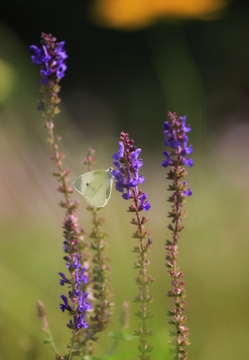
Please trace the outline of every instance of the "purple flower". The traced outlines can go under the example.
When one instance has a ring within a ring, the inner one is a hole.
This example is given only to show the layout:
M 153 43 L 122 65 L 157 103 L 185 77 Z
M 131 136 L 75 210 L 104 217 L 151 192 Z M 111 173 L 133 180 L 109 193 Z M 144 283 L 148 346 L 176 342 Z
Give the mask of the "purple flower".
M 187 116 L 186 115 L 182 117 L 181 116 L 182 122 L 182 129 L 184 132 L 185 133 L 189 132 L 190 131 L 191 131 L 190 125 L 186 126 L 185 124 Z
M 165 133 L 167 131 L 168 133 L 171 129 L 171 124 L 170 126 L 169 122 L 164 122 L 163 128 L 166 130 Z
M 31 56 L 32 62 L 33 63 L 40 65 L 42 64 L 43 51 L 36 46 L 35 45 L 31 45 L 30 48 L 34 53 L 35 54 Z
M 82 295 L 83 291 L 81 290 L 79 290 L 75 289 L 72 294 L 71 292 L 70 295 L 71 297 L 73 294 L 73 297 L 78 297 Z
M 164 142 L 166 146 L 170 146 L 172 148 L 176 150 L 170 154 L 169 152 L 165 151 L 163 153 L 166 157 L 166 161 L 164 158 L 162 161 L 162 167 L 166 167 L 175 161 L 171 160 L 177 155 L 177 161 L 180 161 L 181 164 L 185 164 L 189 167 L 193 167 L 193 159 L 189 158 L 185 158 L 187 154 L 191 154 L 193 151 L 192 145 L 188 145 L 188 137 L 185 133 L 191 131 L 190 125 L 186 126 L 185 124 L 186 120 L 186 116 L 181 117 L 177 119 L 175 114 L 168 113 L 170 117 L 173 116 L 170 122 L 165 122 L 164 127 L 165 131 L 163 132 L 166 137 Z
M 193 159 L 191 158 L 187 158 L 189 159 L 183 159 L 183 163 L 187 165 L 188 167 L 192 167 L 193 165 Z
M 71 318 L 68 325 L 67 323 L 67 327 L 71 329 L 74 329 L 74 324 Z
M 85 314 L 86 313 L 80 313 L 82 314 L 77 314 L 76 317 L 76 325 L 78 329 L 84 328 L 85 329 L 89 328 L 88 327 L 88 324 L 85 320 L 84 322 Z
M 67 66 L 63 63 L 59 64 L 57 67 L 56 74 L 58 78 L 61 78 L 65 76 L 64 72 L 67 70 Z
M 40 72 L 42 76 L 40 81 L 43 85 L 47 85 L 50 82 L 59 82 L 62 77 L 64 77 L 67 67 L 64 61 L 68 56 L 63 48 L 66 43 L 63 41 L 59 43 L 55 41 L 57 40 L 49 34 L 42 33 L 41 40 L 41 49 L 34 45 L 31 45 L 29 49 L 33 51 L 34 55 L 31 56 L 32 60 L 32 63 L 35 63 L 41 66 Z
M 66 53 L 66 52 L 63 48 L 65 44 L 65 41 L 63 41 L 59 43 L 57 49 L 57 53 L 62 60 L 63 58 L 63 60 L 67 58 L 69 56 Z
M 42 46 L 43 50 L 43 54 L 41 58 L 42 62 L 44 62 L 47 66 L 49 61 L 52 57 L 48 54 L 48 53 L 47 49 L 45 45 Z
M 81 267 L 81 263 L 79 262 L 78 258 L 81 258 L 81 255 L 76 254 L 75 259 L 72 265 L 75 269 L 79 269 Z
M 115 179 L 116 180 L 115 187 L 117 191 L 121 192 L 125 191 L 123 189 L 124 183 L 124 179 L 122 173 L 118 170 L 113 170 L 112 173 L 112 175 Z M 116 163 L 121 164 L 117 161 L 114 161 L 113 164 Z
M 169 141 L 169 146 L 174 149 L 178 147 L 180 145 L 180 141 L 177 139 L 176 132 L 174 129 L 172 132 L 172 136 L 170 142 Z
M 186 189 L 188 190 L 183 191 L 183 195 L 184 194 L 188 196 L 191 196 L 192 194 L 191 188 Z
M 64 302 L 64 304 L 60 304 L 60 307 L 63 313 L 65 310 L 67 310 L 71 313 L 73 309 L 72 310 L 71 306 L 69 306 L 67 297 L 64 295 L 59 296 L 61 297 Z
M 117 191 L 122 192 L 123 199 L 127 200 L 135 196 L 139 199 L 137 185 L 141 184 L 145 181 L 145 177 L 143 175 L 139 175 L 139 170 L 143 165 L 142 159 L 137 159 L 141 151 L 140 147 L 137 149 L 133 144 L 133 140 L 129 139 L 129 134 L 125 134 L 124 132 L 121 132 L 121 142 L 119 142 L 119 151 L 114 153 L 113 158 L 114 159 L 113 164 L 117 169 L 112 171 L 112 175 L 115 179 L 115 187 Z M 150 205 L 142 196 L 141 201 L 141 208 L 146 211 L 150 209 Z M 123 191 L 126 190 L 126 192 Z
M 124 146 L 122 142 L 117 143 L 119 144 L 119 151 L 114 153 L 113 158 L 114 160 L 118 160 L 124 156 Z
M 76 277 L 77 287 L 79 287 L 79 286 L 82 282 L 87 283 L 89 282 L 89 279 L 87 275 L 85 275 L 86 268 L 84 267 L 81 269 L 80 276 L 78 276 L 78 270 L 76 270 Z
M 188 138 L 188 136 L 185 136 L 183 142 L 183 146 L 182 153 L 183 157 L 185 154 L 191 154 L 193 151 L 192 145 L 187 146 Z
M 65 283 L 69 283 L 70 285 L 71 281 L 67 279 L 65 275 L 61 272 L 59 273 L 58 273 L 61 277 L 63 279 L 60 279 L 60 285 L 64 286 Z
M 138 149 L 131 153 L 131 154 L 130 158 L 132 167 L 136 170 L 138 170 L 141 166 L 142 168 L 143 164 L 142 159 L 137 160 L 138 155 L 140 154 L 141 150 L 139 147 Z
M 147 196 L 145 192 L 144 194 L 139 197 L 139 199 L 141 202 L 141 207 L 146 211 L 148 211 L 151 207 L 150 203 L 147 200 Z
M 79 304 L 78 309 L 80 312 L 84 312 L 88 310 L 92 309 L 92 306 L 90 302 L 87 302 L 86 304 L 86 300 L 89 293 L 87 292 L 85 293 L 81 296 L 79 298 Z
M 131 192 L 129 188 L 127 193 L 123 193 L 122 195 L 123 199 L 128 200 L 131 196 Z
M 170 163 L 170 159 L 171 161 L 169 153 L 167 151 L 163 151 L 163 153 L 166 157 L 166 161 L 164 158 L 162 161 L 162 165 L 163 167 L 167 167 Z

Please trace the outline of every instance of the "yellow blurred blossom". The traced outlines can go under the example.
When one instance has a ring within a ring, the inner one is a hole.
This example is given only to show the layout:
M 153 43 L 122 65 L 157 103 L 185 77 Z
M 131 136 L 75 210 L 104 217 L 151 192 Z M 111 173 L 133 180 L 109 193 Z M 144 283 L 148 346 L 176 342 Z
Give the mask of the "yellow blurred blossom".
M 157 20 L 165 17 L 170 18 L 186 19 L 187 18 L 210 19 L 214 19 L 217 15 L 227 4 L 229 0 L 94 0 L 91 10 L 91 14 L 94 21 L 103 26 L 131 30 L 144 28 Z

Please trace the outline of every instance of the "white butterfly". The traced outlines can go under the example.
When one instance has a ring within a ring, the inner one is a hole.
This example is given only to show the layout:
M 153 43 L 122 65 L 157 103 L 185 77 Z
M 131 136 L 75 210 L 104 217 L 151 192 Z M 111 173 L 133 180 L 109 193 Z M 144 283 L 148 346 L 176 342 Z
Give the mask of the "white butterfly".
M 73 184 L 75 189 L 80 193 L 86 198 L 87 202 L 94 206 L 99 207 L 103 207 L 107 204 L 110 199 L 113 181 L 113 178 L 111 173 L 113 169 L 111 167 L 106 170 L 95 170 L 84 174 L 80 176 L 75 180 Z

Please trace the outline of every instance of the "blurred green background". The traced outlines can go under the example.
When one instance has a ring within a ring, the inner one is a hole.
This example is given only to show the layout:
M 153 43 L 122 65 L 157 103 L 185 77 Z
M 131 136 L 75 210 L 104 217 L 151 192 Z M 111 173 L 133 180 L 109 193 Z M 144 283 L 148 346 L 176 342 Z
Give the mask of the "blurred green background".
M 96 149 L 97 168 L 109 168 L 111 160 L 108 155 L 118 151 L 119 131 L 129 132 L 137 147 L 141 147 L 144 164 L 142 172 L 147 179 L 141 188 L 146 191 L 152 207 L 148 214 L 150 220 L 147 227 L 153 240 L 153 250 L 150 254 L 151 265 L 149 271 L 156 280 L 150 288 L 156 302 L 151 307 L 155 315 L 150 324 L 156 336 L 150 339 L 155 348 L 151 359 L 162 360 L 170 359 L 167 342 L 169 329 L 165 312 L 173 306 L 166 295 L 171 283 L 164 265 L 164 242 L 169 235 L 167 213 L 169 209 L 165 168 L 161 167 L 163 144 L 162 126 L 168 111 L 177 111 L 179 115 L 187 115 L 187 124 L 191 124 L 190 142 L 194 148 L 194 167 L 190 169 L 187 181 L 194 192 L 186 206 L 189 216 L 185 221 L 186 231 L 181 236 L 179 252 L 179 265 L 186 276 L 188 303 L 186 314 L 189 319 L 190 339 L 189 355 L 192 360 L 249 359 L 248 337 L 249 247 L 247 222 L 249 215 L 249 156 L 249 5 L 247 1 L 235 1 L 228 4 L 215 16 L 205 19 L 200 16 L 178 15 L 152 20 L 133 29 L 105 24 L 104 28 L 97 24 L 90 9 L 94 1 L 70 2 L 53 0 L 37 2 L 15 0 L 4 4 L 0 17 L 0 222 L 1 239 L 0 244 L 0 360 L 29 360 L 54 359 L 49 345 L 43 346 L 45 335 L 36 316 L 36 302 L 38 298 L 44 302 L 48 310 L 50 326 L 59 349 L 62 353 L 71 335 L 65 325 L 69 318 L 59 310 L 59 297 L 64 289 L 59 286 L 58 271 L 64 271 L 62 244 L 62 232 L 63 210 L 58 207 L 61 195 L 56 192 L 57 182 L 51 175 L 55 165 L 50 161 L 45 131 L 41 126 L 43 119 L 36 110 L 39 93 L 39 68 L 31 64 L 29 44 L 39 45 L 40 31 L 51 32 L 60 41 L 65 40 L 68 55 L 66 76 L 62 81 L 62 112 L 55 120 L 55 132 L 63 136 L 61 150 L 67 155 L 63 165 L 72 169 L 72 181 L 86 169 L 80 164 L 90 146 Z M 126 212 L 128 203 L 114 190 L 110 201 L 101 213 L 107 219 L 104 228 L 108 231 L 116 313 L 112 325 L 100 338 L 96 354 L 104 356 L 113 341 L 107 336 L 108 331 L 117 329 L 121 303 L 125 300 L 131 302 L 137 291 L 134 280 L 137 272 L 132 268 L 134 261 L 131 216 Z M 80 224 L 90 231 L 91 223 L 84 199 L 75 193 L 81 204 L 78 214 Z M 119 346 L 117 353 L 137 347 L 137 340 Z M 131 333 L 137 325 L 137 319 L 131 315 Z M 137 311 L 137 306 L 132 304 L 131 314 Z M 131 359 L 137 359 L 136 351 Z

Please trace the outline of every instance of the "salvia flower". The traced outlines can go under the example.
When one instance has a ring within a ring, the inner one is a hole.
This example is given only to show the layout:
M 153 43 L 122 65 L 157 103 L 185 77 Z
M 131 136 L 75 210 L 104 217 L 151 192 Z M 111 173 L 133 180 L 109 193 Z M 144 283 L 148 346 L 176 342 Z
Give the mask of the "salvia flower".
M 145 177 L 143 175 L 139 175 L 139 170 L 143 165 L 143 160 L 138 158 L 142 149 L 133 146 L 133 140 L 129 139 L 129 135 L 122 132 L 120 137 L 121 141 L 119 144 L 119 151 L 114 153 L 113 158 L 114 159 L 113 163 L 116 168 L 112 172 L 112 174 L 115 179 L 115 186 L 116 190 L 122 193 L 122 197 L 126 200 L 132 198 L 139 202 L 141 209 L 148 211 L 151 207 L 150 203 L 147 200 L 147 194 L 138 189 L 137 185 L 142 183 L 145 181 Z
M 149 221 L 145 216 L 141 217 L 141 211 L 147 211 L 152 207 L 147 199 L 147 194 L 137 187 L 146 180 L 143 175 L 139 175 L 139 170 L 143 165 L 143 161 L 139 157 L 141 152 L 141 148 L 136 148 L 133 144 L 134 140 L 130 139 L 128 133 L 121 132 L 119 147 L 119 151 L 114 153 L 113 160 L 113 164 L 117 169 L 113 170 L 112 174 L 115 179 L 116 190 L 122 193 L 122 197 L 126 200 L 131 199 L 132 203 L 129 207 L 128 211 L 134 213 L 135 216 L 130 223 L 137 228 L 131 237 L 139 241 L 139 246 L 134 246 L 133 250 L 137 255 L 137 260 L 135 264 L 135 270 L 139 269 L 139 276 L 135 279 L 139 289 L 138 295 L 134 297 L 134 302 L 140 303 L 140 310 L 135 314 L 140 320 L 137 331 L 136 329 L 133 334 L 139 337 L 139 358 L 142 360 L 147 360 L 151 357 L 147 354 L 151 352 L 153 347 L 148 342 L 147 337 L 153 335 L 152 331 L 149 327 L 148 319 L 152 317 L 152 313 L 147 307 L 149 303 L 153 302 L 152 296 L 149 295 L 149 289 L 148 285 L 154 281 L 153 277 L 147 275 L 147 266 L 149 265 L 148 252 L 151 251 L 151 240 L 148 239 L 149 234 L 143 225 Z
M 78 230 L 77 220 L 75 216 L 71 214 L 66 219 L 63 224 L 64 233 L 63 234 L 65 239 L 63 249 L 68 254 L 64 258 L 65 262 L 70 274 L 70 278 L 67 278 L 61 271 L 59 274 L 61 278 L 60 283 L 63 287 L 66 283 L 69 286 L 68 297 L 64 295 L 60 295 L 64 303 L 59 305 L 63 312 L 68 311 L 72 315 L 74 320 L 71 319 L 67 325 L 75 334 L 79 329 L 88 327 L 87 323 L 85 320 L 85 312 L 92 308 L 90 302 L 87 302 L 88 292 L 83 293 L 84 285 L 90 280 L 86 274 L 87 268 L 82 266 L 81 261 L 82 255 L 79 254 L 79 249 L 80 245 L 79 236 L 80 234 Z M 69 300 L 71 301 L 72 305 L 69 305 Z
M 174 162 L 173 158 L 177 155 L 177 158 L 180 166 L 184 164 L 189 167 L 193 167 L 193 159 L 186 156 L 194 151 L 193 150 L 192 145 L 188 145 L 188 136 L 185 134 L 191 130 L 190 125 L 186 126 L 185 124 L 186 120 L 186 116 L 176 118 L 176 116 L 169 119 L 171 120 L 164 123 L 164 129 L 163 133 L 165 136 L 164 144 L 174 150 L 170 152 L 166 151 L 163 152 L 166 158 L 162 160 L 162 166 L 167 168 L 170 164 L 174 166 Z
M 60 91 L 59 81 L 65 76 L 65 72 L 67 68 L 65 60 L 68 56 L 64 49 L 65 41 L 57 42 L 57 39 L 50 34 L 42 33 L 41 36 L 41 46 L 40 48 L 35 45 L 31 45 L 30 50 L 34 53 L 31 57 L 32 63 L 36 64 L 40 66 L 40 73 L 41 77 L 40 81 L 41 85 L 42 83 L 40 91 L 45 94 L 43 98 L 44 99 L 40 100 L 38 110 L 41 110 L 43 112 L 43 116 L 47 118 L 46 122 L 44 124 L 47 129 L 52 133 L 52 128 L 49 127 L 54 126 L 47 121 L 60 112 L 58 105 L 60 101 L 58 94 Z
M 185 134 L 191 130 L 190 126 L 185 126 L 186 116 L 177 118 L 176 113 L 168 113 L 169 120 L 164 123 L 164 129 L 163 133 L 166 137 L 164 141 L 165 145 L 171 147 L 171 151 L 162 151 L 166 158 L 162 162 L 162 167 L 170 167 L 167 178 L 173 182 L 169 186 L 168 190 L 172 192 L 168 200 L 172 205 L 168 217 L 172 219 L 171 223 L 168 227 L 172 232 L 172 240 L 166 240 L 166 265 L 169 269 L 169 274 L 172 279 L 171 283 L 174 289 L 168 291 L 168 296 L 173 299 L 174 309 L 168 312 L 169 318 L 168 323 L 174 325 L 174 331 L 169 332 L 171 336 L 174 336 L 174 340 L 169 342 L 175 346 L 175 359 L 188 359 L 187 354 L 187 350 L 183 347 L 190 344 L 188 337 L 189 335 L 188 328 L 184 325 L 187 320 L 182 314 L 187 304 L 184 299 L 186 298 L 185 283 L 182 279 L 184 275 L 176 264 L 178 253 L 178 249 L 179 233 L 185 229 L 182 223 L 182 218 L 186 216 L 186 212 L 182 208 L 183 204 L 192 193 L 191 189 L 184 179 L 187 174 L 187 172 L 183 166 L 186 165 L 189 167 L 193 166 L 193 159 L 186 156 L 193 152 L 192 145 L 188 145 L 188 136 Z
M 65 76 L 64 72 L 66 71 L 67 67 L 64 62 L 67 57 L 66 51 L 63 49 L 65 42 L 63 41 L 59 43 L 55 40 L 57 39 L 50 34 L 42 33 L 41 40 L 41 48 L 36 47 L 38 46 L 32 45 L 30 46 L 30 50 L 32 50 L 34 54 L 31 58 L 33 63 L 37 64 L 41 66 L 40 73 L 42 76 L 40 82 L 45 85 L 49 83 L 49 81 L 53 81 L 58 82 L 58 80 Z

